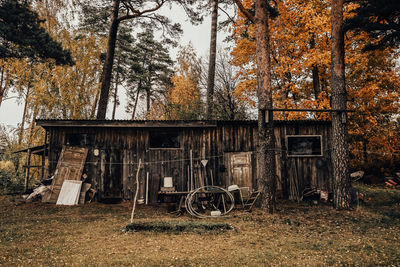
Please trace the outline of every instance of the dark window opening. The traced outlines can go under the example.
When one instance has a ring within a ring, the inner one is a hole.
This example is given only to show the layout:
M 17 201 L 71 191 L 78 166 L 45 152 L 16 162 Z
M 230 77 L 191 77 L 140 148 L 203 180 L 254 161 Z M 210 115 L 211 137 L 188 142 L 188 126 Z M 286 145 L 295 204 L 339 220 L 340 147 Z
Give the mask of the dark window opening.
M 94 143 L 94 135 L 90 134 L 78 134 L 72 133 L 74 134 L 67 134 L 66 137 L 66 145 L 72 146 L 83 147 L 88 147 L 93 145 Z
M 321 136 L 316 135 L 314 136 L 287 136 L 288 157 L 289 156 L 299 157 L 304 156 L 322 156 L 322 143 Z
M 161 130 L 152 130 L 150 133 L 149 139 L 150 148 L 180 148 L 180 136 L 178 131 L 167 131 L 163 130 L 159 129 Z

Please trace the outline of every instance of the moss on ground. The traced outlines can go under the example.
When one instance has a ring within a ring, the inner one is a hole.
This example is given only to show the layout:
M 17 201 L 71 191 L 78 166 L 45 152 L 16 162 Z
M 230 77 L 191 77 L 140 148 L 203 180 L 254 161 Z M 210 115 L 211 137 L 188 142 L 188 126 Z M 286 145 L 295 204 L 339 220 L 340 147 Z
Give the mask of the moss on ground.
M 148 231 L 155 232 L 180 233 L 184 232 L 203 233 L 211 232 L 216 233 L 220 233 L 235 229 L 227 223 L 208 222 L 198 221 L 170 221 L 168 222 L 137 222 L 131 223 L 126 226 L 125 231 L 129 232 L 133 232 Z

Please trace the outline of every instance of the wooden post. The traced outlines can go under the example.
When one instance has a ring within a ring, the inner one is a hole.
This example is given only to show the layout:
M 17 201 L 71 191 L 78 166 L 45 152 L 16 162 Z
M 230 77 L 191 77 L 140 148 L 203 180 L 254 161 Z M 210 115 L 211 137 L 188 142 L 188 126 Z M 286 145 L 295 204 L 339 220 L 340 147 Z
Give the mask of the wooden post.
M 346 124 L 347 122 L 347 113 L 345 111 L 341 111 L 339 115 L 340 115 L 340 119 L 342 124 Z
M 191 166 L 187 165 L 187 191 L 189 192 L 191 190 L 190 183 L 190 167 Z
M 54 176 L 53 169 L 53 162 L 52 158 L 53 158 L 52 154 L 53 152 L 51 144 L 51 136 L 49 131 L 48 136 L 49 141 L 48 152 L 48 159 L 47 172 L 49 179 L 53 174 Z
M 27 192 L 29 183 L 30 167 L 31 151 L 30 147 L 29 149 L 28 147 L 27 154 L 27 160 L 25 168 L 26 168 L 25 171 L 25 183 L 24 188 L 25 192 Z
M 44 145 L 42 157 L 42 167 L 41 172 L 42 180 L 46 179 L 45 178 L 45 158 L 46 152 L 47 136 L 47 131 L 46 129 L 45 134 Z
M 266 116 L 263 119 L 263 120 L 266 124 L 271 123 L 272 123 L 273 119 L 273 110 L 271 109 L 266 109 L 263 115 Z
M 149 181 L 149 172 L 147 172 L 146 175 L 146 189 L 145 202 L 146 206 L 148 203 L 148 197 Z
M 138 170 L 137 168 L 136 179 L 136 190 L 134 198 L 132 211 L 131 216 L 131 222 L 132 224 L 133 220 L 136 204 L 137 197 L 139 189 L 139 174 L 141 166 L 141 159 L 139 159 Z
M 191 182 L 191 186 L 190 190 L 194 190 L 194 185 L 193 170 L 193 151 L 191 148 L 190 153 L 190 172 L 191 170 L 190 176 Z

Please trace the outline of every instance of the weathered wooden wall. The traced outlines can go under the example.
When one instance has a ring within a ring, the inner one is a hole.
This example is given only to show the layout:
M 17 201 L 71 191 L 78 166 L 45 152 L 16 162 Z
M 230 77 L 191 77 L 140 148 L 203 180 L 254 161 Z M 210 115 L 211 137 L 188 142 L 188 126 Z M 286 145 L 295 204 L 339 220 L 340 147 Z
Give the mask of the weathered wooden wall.
M 193 154 L 193 175 L 197 181 L 201 176 L 207 183 L 222 186 L 227 186 L 231 184 L 232 177 L 229 173 L 229 157 L 236 152 L 252 152 L 252 184 L 256 188 L 257 180 L 257 170 L 255 162 L 255 154 L 257 142 L 257 126 L 255 122 L 219 122 L 214 125 L 208 126 L 170 128 L 168 122 L 154 127 L 150 126 L 137 128 L 127 127 L 94 127 L 90 126 L 70 127 L 48 127 L 50 144 L 49 165 L 49 174 L 54 172 L 58 156 L 62 148 L 66 143 L 66 134 L 91 134 L 92 142 L 86 145 L 89 149 L 88 159 L 84 171 L 92 180 L 92 184 L 98 189 L 100 198 L 117 197 L 132 199 L 136 188 L 135 179 L 139 158 L 144 164 L 139 176 L 140 184 L 139 199 L 145 199 L 145 184 L 147 173 L 149 177 L 149 202 L 155 203 L 158 199 L 157 193 L 162 185 L 162 178 L 168 176 L 173 177 L 174 185 L 178 191 L 188 191 L 188 180 L 190 176 L 190 150 Z M 275 122 L 275 133 L 277 148 L 276 154 L 277 164 L 278 190 L 286 197 L 297 198 L 292 194 L 297 191 L 299 195 L 305 187 L 315 187 L 328 190 L 332 189 L 331 174 L 330 143 L 330 123 L 314 121 L 293 122 Z M 287 157 L 286 150 L 286 135 L 314 135 L 322 135 L 323 157 Z M 181 148 L 155 149 L 149 147 L 149 135 L 151 131 L 179 130 Z M 201 163 L 202 159 L 209 160 L 205 168 Z M 99 149 L 99 156 L 94 155 L 94 149 Z

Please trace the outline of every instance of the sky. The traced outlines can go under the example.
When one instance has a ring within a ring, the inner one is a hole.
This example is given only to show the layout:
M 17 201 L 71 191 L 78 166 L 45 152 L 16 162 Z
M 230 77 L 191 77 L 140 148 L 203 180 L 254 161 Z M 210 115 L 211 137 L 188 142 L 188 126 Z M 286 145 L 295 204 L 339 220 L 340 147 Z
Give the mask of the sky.
M 183 35 L 180 40 L 179 43 L 184 46 L 190 43 L 192 44 L 196 51 L 198 56 L 208 57 L 210 38 L 211 20 L 209 16 L 204 18 L 203 23 L 197 26 L 191 25 L 191 23 L 187 21 L 186 16 L 183 10 L 179 8 L 174 8 L 171 10 L 164 10 L 163 13 L 169 16 L 173 22 L 177 22 L 181 24 L 183 31 Z M 18 100 L 14 94 L 9 94 L 7 98 L 1 103 L 0 110 L 0 124 L 14 127 L 21 122 L 23 110 L 23 102 Z M 116 119 L 129 119 L 130 115 L 125 113 L 125 91 L 122 87 L 120 98 L 121 104 L 118 108 L 116 114 Z M 228 44 L 221 42 L 226 37 L 227 33 L 219 32 L 217 37 L 218 47 L 226 47 Z M 171 55 L 173 59 L 176 55 L 178 48 L 171 50 Z M 107 106 L 109 107 L 107 115 L 110 117 L 111 103 Z M 225 19 L 225 15 L 220 13 L 220 19 Z

